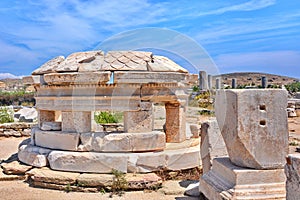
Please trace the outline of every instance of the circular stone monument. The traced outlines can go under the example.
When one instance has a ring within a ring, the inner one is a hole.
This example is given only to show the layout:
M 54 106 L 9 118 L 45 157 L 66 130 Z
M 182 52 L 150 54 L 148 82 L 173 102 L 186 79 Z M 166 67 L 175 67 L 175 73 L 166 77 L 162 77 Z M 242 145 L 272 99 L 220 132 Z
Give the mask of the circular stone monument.
M 105 54 L 101 51 L 90 51 L 73 53 L 66 58 L 59 56 L 47 62 L 33 72 L 31 76 L 23 78 L 24 83 L 34 85 L 36 92 L 35 96 L 38 113 L 38 126 L 32 129 L 30 142 L 20 144 L 18 156 L 21 162 L 38 167 L 48 166 L 52 169 L 56 170 L 76 172 L 109 173 L 114 169 L 124 172 L 147 172 L 156 171 L 160 169 L 177 170 L 196 167 L 200 165 L 199 145 L 199 138 L 187 140 L 185 115 L 188 95 L 186 91 L 193 77 L 189 72 L 166 57 L 154 55 L 150 52 L 132 51 L 113 51 Z M 99 132 L 95 129 L 93 117 L 95 111 L 120 111 L 124 113 L 124 132 Z M 165 105 L 166 115 L 165 132 L 154 130 L 153 103 Z

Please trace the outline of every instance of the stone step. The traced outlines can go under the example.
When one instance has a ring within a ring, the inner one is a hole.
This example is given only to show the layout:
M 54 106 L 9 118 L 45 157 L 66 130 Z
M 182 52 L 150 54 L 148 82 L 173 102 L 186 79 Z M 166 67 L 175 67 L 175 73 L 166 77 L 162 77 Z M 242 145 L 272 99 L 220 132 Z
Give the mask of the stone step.
M 32 180 L 34 186 L 39 187 L 53 189 L 69 191 L 94 192 L 98 192 L 102 188 L 106 190 L 111 190 L 115 183 L 116 179 L 116 175 L 112 174 L 103 174 L 81 173 L 55 171 L 45 167 L 43 168 L 37 168 L 33 169 L 27 173 L 28 177 Z M 127 181 L 124 184 L 124 189 L 129 190 L 137 190 L 152 189 L 156 189 L 160 187 L 162 183 L 162 179 L 154 173 L 141 174 L 137 174 L 127 173 L 129 174 L 120 175 Z

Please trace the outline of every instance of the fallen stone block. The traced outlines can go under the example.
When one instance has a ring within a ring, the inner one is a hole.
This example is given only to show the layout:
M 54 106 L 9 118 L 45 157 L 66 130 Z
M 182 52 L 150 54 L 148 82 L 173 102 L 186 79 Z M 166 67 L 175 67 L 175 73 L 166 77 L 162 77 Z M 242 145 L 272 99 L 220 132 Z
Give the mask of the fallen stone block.
M 41 130 L 46 131 L 61 131 L 62 123 L 60 122 L 43 122 L 42 125 Z
M 4 173 L 8 175 L 25 175 L 25 172 L 30 171 L 28 170 L 32 169 L 32 166 L 25 165 L 20 163 L 17 161 L 12 161 L 14 162 L 6 163 L 2 163 L 1 166 L 3 170 Z
M 44 167 L 48 165 L 47 155 L 52 151 L 49 149 L 38 147 L 30 145 L 23 145 L 19 147 L 18 158 L 20 161 L 26 164 L 37 167 Z
M 67 184 L 75 184 L 77 179 L 78 178 L 80 174 L 79 173 L 75 173 L 59 171 L 55 171 L 45 167 L 43 168 L 35 168 L 26 173 L 29 177 L 30 176 L 33 181 L 38 182 L 50 183 L 62 185 Z

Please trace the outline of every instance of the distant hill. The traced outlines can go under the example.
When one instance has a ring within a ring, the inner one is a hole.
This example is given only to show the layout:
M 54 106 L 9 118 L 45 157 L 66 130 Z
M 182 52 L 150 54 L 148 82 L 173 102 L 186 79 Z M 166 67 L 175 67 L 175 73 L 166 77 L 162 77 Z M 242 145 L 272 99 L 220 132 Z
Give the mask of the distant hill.
M 255 86 L 261 85 L 261 79 L 264 75 L 267 79 L 269 84 L 282 86 L 280 85 L 286 85 L 295 82 L 299 82 L 300 80 L 296 78 L 271 74 L 254 72 L 235 72 L 237 73 L 232 73 L 217 75 L 219 76 L 214 76 L 213 79 L 221 77 L 222 83 L 227 85 L 231 85 L 232 79 L 236 77 L 237 83 L 237 85 L 257 85 Z
M 0 79 L 0 81 L 4 83 L 5 85 L 6 86 L 3 88 L 1 88 L 7 91 L 12 91 L 17 90 L 24 89 L 24 85 L 23 84 L 22 79 L 8 78 L 4 78 L 6 79 Z

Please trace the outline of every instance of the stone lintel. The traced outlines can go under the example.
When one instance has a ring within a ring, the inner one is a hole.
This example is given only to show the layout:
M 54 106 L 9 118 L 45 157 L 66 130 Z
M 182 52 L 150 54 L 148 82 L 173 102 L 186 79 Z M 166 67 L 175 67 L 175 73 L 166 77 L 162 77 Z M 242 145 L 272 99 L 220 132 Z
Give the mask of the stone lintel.
M 37 86 L 44 85 L 45 83 L 43 75 L 34 75 L 30 76 L 26 76 L 22 78 L 22 81 L 24 85 L 32 85 Z
M 111 72 L 107 72 L 102 71 L 104 72 L 80 72 L 60 73 L 55 73 L 45 74 L 44 77 L 45 82 L 49 85 L 68 85 L 72 84 L 76 85 L 87 84 L 96 84 L 107 83 L 110 79 Z
M 99 110 L 106 111 L 138 111 L 140 104 L 140 98 L 136 96 L 126 97 L 96 97 L 93 96 L 89 97 L 36 97 L 36 107 L 39 109 L 44 110 L 67 111 L 76 111 L 80 112 L 87 111 L 95 111 Z
M 170 72 L 148 72 L 150 71 L 144 72 L 132 72 L 134 71 L 127 72 L 123 72 L 117 71 L 119 72 L 114 72 L 114 82 L 117 83 L 166 83 L 171 83 L 184 82 L 186 77 L 186 73 Z

